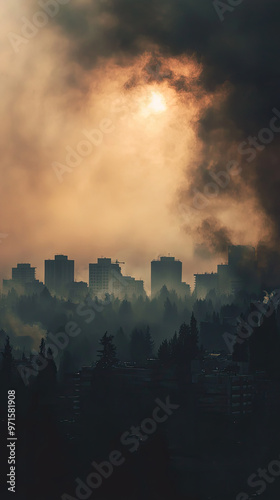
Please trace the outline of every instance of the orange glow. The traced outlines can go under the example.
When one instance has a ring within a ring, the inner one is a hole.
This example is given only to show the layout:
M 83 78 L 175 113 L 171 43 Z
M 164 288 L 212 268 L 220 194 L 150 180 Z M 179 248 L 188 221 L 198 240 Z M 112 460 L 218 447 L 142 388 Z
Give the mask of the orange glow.
M 156 113 L 161 113 L 165 111 L 167 109 L 164 97 L 159 93 L 157 92 L 152 92 L 152 95 L 150 101 L 149 106 L 148 106 L 150 110 Z
M 147 69 L 153 54 L 147 53 L 132 60 L 128 59 L 120 66 L 112 57 L 91 68 L 84 68 L 66 56 L 75 43 L 49 24 L 36 37 L 20 47 L 20 52 L 16 55 L 5 39 L 0 43 L 2 63 L 11 70 L 0 82 L 1 94 L 6 96 L 0 105 L 3 118 L 0 136 L 0 146 L 2 151 L 0 199 L 3 216 L 0 232 L 9 234 L 0 246 L 3 277 L 9 279 L 12 266 L 19 262 L 28 262 L 37 267 L 37 277 L 43 280 L 43 260 L 56 254 L 66 254 L 76 261 L 76 279 L 88 280 L 88 264 L 102 255 L 126 261 L 126 272 L 144 280 L 148 290 L 150 278 L 149 261 L 160 254 L 171 253 L 186 263 L 192 259 L 192 240 L 182 229 L 182 222 L 172 207 L 178 196 L 178 189 L 188 183 L 187 174 L 199 160 L 202 146 L 197 134 L 197 123 L 205 109 L 214 101 L 219 102 L 220 96 L 201 93 L 198 82 L 202 67 L 192 58 L 163 58 L 156 74 Z M 66 160 L 68 147 L 77 154 L 80 142 L 86 139 L 84 132 L 95 130 L 95 137 L 99 137 L 98 145 L 93 145 L 90 154 L 84 154 L 69 167 Z M 11 10 L 0 6 L 0 13 L 5 17 L 9 31 L 19 32 L 18 20 Z M 54 161 L 66 166 L 61 183 L 52 167 Z M 181 92 L 179 82 L 185 79 L 189 90 Z

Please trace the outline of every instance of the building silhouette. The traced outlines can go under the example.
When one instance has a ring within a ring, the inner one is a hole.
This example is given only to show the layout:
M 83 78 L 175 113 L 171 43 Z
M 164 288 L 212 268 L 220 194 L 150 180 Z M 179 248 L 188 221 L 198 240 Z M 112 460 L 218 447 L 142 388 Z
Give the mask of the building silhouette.
M 167 256 L 163 256 L 158 260 L 153 260 L 151 263 L 151 291 L 152 297 L 156 296 L 165 285 L 168 290 L 174 290 L 178 295 L 182 296 L 190 294 L 190 288 L 187 284 L 182 282 L 182 262 L 178 260 L 175 260 L 175 257 Z
M 226 264 L 221 264 L 217 266 L 218 280 L 218 289 L 220 294 L 222 294 L 229 295 L 233 293 L 233 285 L 232 283 L 234 276 L 233 270 L 230 265 Z
M 31 266 L 31 264 L 27 263 L 19 263 L 16 267 L 12 268 L 12 279 L 3 279 L 3 290 L 6 292 L 13 289 L 21 293 L 23 292 L 27 294 L 37 293 L 41 292 L 44 288 L 43 283 L 36 279 L 36 268 Z
M 89 264 L 89 287 L 90 291 L 93 296 L 101 297 L 108 293 L 120 298 L 129 298 L 143 296 L 145 295 L 143 280 L 137 280 L 130 276 L 123 276 L 121 270 L 120 263 L 117 261 L 112 263 L 111 258 L 98 258 L 98 262 Z
M 68 289 L 68 293 L 67 295 L 70 300 L 75 301 L 79 301 L 77 302 L 84 300 L 88 293 L 88 285 L 87 283 L 82 281 L 78 282 L 74 281 L 69 285 Z
M 195 294 L 198 299 L 204 299 L 211 290 L 217 290 L 218 286 L 218 274 L 216 273 L 206 273 L 202 274 L 196 274 L 194 275 L 195 279 Z
M 256 253 L 255 248 L 251 246 L 237 245 L 230 245 L 228 248 L 228 265 L 218 265 L 218 275 L 219 293 L 235 294 L 243 290 L 249 293 L 258 292 L 260 287 L 260 281 L 258 273 Z
M 107 293 L 113 293 L 113 290 L 117 290 L 119 281 L 121 278 L 121 269 L 119 263 L 112 263 L 111 258 L 98 258 L 97 263 L 89 263 L 89 287 L 91 292 L 93 296 L 98 296 L 103 295 Z
M 61 296 L 67 295 L 69 288 L 74 281 L 74 260 L 68 260 L 68 256 L 60 255 L 55 255 L 54 259 L 45 260 L 45 284 L 50 292 L 56 295 Z
M 141 296 L 145 296 L 144 284 L 143 280 L 137 280 L 133 277 L 129 276 L 123 276 L 124 280 L 124 287 L 123 291 L 124 295 L 128 297 L 128 298 L 134 296 L 138 297 Z
M 234 270 L 239 268 L 243 266 L 255 266 L 256 260 L 256 253 L 255 248 L 251 246 L 239 245 L 230 245 L 228 248 L 228 263 Z
M 228 248 L 228 264 L 219 264 L 217 267 L 217 273 L 213 273 L 195 274 L 195 293 L 197 298 L 204 299 L 209 291 L 214 290 L 219 294 L 234 295 L 242 291 L 249 293 L 258 293 L 260 290 L 260 278 L 258 270 L 256 254 L 255 248 L 251 246 L 239 245 L 230 245 Z
M 35 280 L 35 274 L 36 268 L 27 263 L 23 263 L 21 264 L 17 264 L 17 268 L 12 268 L 12 279 L 13 281 L 19 283 L 17 284 L 23 285 L 27 283 L 29 283 Z

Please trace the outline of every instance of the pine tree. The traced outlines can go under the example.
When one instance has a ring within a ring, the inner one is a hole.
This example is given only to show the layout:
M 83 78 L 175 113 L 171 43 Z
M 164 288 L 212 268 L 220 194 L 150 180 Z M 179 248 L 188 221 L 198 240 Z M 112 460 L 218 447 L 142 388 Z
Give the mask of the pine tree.
M 169 322 L 176 320 L 177 314 L 177 308 L 175 303 L 172 304 L 169 298 L 170 297 L 167 297 L 164 303 L 164 321 Z
M 175 365 L 177 362 L 179 348 L 178 337 L 177 333 L 176 331 L 172 338 L 169 342 L 170 354 L 171 364 Z
M 190 329 L 189 325 L 188 325 L 184 322 L 180 327 L 179 331 L 179 335 L 178 339 L 179 343 L 183 343 L 182 344 L 187 340 L 188 336 L 190 333 Z
M 154 348 L 154 342 L 151 336 L 150 331 L 148 326 L 145 333 L 142 330 L 134 329 L 131 335 L 130 342 L 130 349 L 131 359 L 138 364 L 142 365 L 146 363 L 147 359 L 152 357 Z
M 132 310 L 131 303 L 128 301 L 127 300 L 123 300 L 120 306 L 119 311 L 119 315 L 124 318 L 130 318 L 132 315 Z
M 191 358 L 191 344 L 190 327 L 184 322 L 180 327 L 179 331 L 178 342 L 177 364 L 181 366 L 188 364 Z
M 115 336 L 115 343 L 117 351 L 118 358 L 122 361 L 128 361 L 129 357 L 129 344 L 128 339 L 122 327 L 120 327 L 117 332 Z
M 10 340 L 9 336 L 6 336 L 6 341 L 2 355 L 2 371 L 5 377 L 9 378 L 11 376 L 12 372 L 13 361 L 12 348 L 10 344 Z
M 108 335 L 108 332 L 105 332 L 105 333 L 102 338 L 101 337 L 100 343 L 103 347 L 102 349 L 98 350 L 98 355 L 99 359 L 96 365 L 97 368 L 105 369 L 109 369 L 115 366 L 118 362 L 116 355 L 116 348 L 114 344 L 113 343 L 113 338 L 115 338 L 111 335 Z
M 150 358 L 153 356 L 154 348 L 154 342 L 150 333 L 150 329 L 148 325 L 144 337 L 144 342 L 145 346 L 144 347 L 146 359 Z
M 169 340 L 164 340 L 159 347 L 158 352 L 158 358 L 162 365 L 163 364 L 165 366 L 169 365 L 171 361 L 171 346 L 170 342 L 167 341 Z
M 48 366 L 47 367 L 46 372 L 47 370 L 50 385 L 54 385 L 56 384 L 57 372 L 57 368 L 53 358 L 53 353 L 51 348 L 49 347 L 47 351 Z
M 192 312 L 190 324 L 191 347 L 191 359 L 195 359 L 197 356 L 199 351 L 198 346 L 199 334 L 197 326 L 197 322 L 193 312 Z
M 44 357 L 45 357 L 45 340 L 46 339 L 42 338 L 40 343 L 39 350 L 39 354 Z

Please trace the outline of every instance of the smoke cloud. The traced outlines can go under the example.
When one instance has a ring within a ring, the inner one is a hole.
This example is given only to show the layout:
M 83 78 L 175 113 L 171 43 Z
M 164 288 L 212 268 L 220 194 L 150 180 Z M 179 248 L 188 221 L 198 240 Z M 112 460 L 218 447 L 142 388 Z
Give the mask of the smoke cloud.
M 258 137 L 262 129 L 269 127 L 273 108 L 280 108 L 277 57 L 280 36 L 278 26 L 279 6 L 275 0 L 243 2 L 221 22 L 211 2 L 200 0 L 153 1 L 136 3 L 126 0 L 81 1 L 60 3 L 57 15 L 47 17 L 47 23 L 15 47 L 11 33 L 21 36 L 27 33 L 24 18 L 33 23 L 44 2 L 14 0 L 0 9 L 3 24 L 1 41 L 2 65 L 1 91 L 5 98 L 1 103 L 2 121 L 0 139 L 2 153 L 1 170 L 1 189 L 2 233 L 9 234 L 0 247 L 5 278 L 9 276 L 11 266 L 24 261 L 30 262 L 38 268 L 38 278 L 43 279 L 43 259 L 52 257 L 54 253 L 65 253 L 77 260 L 76 279 L 87 279 L 87 264 L 102 255 L 127 260 L 125 271 L 149 282 L 148 262 L 159 254 L 170 252 L 183 260 L 189 282 L 194 264 L 203 266 L 203 255 L 198 263 L 197 244 L 203 245 L 212 257 L 216 254 L 219 261 L 228 242 L 257 245 L 260 240 L 276 251 L 279 245 L 279 134 L 275 132 L 272 141 L 255 150 L 255 160 L 248 162 L 249 155 L 240 151 L 240 144 L 248 141 L 249 136 Z M 196 192 L 205 194 L 205 187 L 232 161 L 238 162 L 240 173 L 230 177 L 230 182 L 208 201 L 206 208 L 198 210 L 192 204 Z M 101 143 L 70 170 L 65 158 L 69 149 L 76 152 L 85 136 L 83 131 L 99 130 L 106 119 L 112 132 L 103 134 Z M 54 161 L 67 166 L 60 184 L 52 166 Z

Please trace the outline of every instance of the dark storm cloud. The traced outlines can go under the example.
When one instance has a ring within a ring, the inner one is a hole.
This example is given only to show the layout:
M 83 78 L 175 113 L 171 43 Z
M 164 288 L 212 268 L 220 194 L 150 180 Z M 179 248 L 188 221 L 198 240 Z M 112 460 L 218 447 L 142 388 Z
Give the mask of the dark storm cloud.
M 191 188 L 203 189 L 207 178 L 208 145 L 213 143 L 215 131 L 220 134 L 220 141 L 214 153 L 222 158 L 226 155 L 231 144 L 244 141 L 248 135 L 257 135 L 259 130 L 267 126 L 272 114 L 272 107 L 280 107 L 279 79 L 280 75 L 280 62 L 279 58 L 280 36 L 279 24 L 280 12 L 280 4 L 274 0 L 264 0 L 244 1 L 230 12 L 224 12 L 225 20 L 221 22 L 211 0 L 185 0 L 167 1 L 157 0 L 136 2 L 131 0 L 117 0 L 111 1 L 102 0 L 79 6 L 73 3 L 67 6 L 66 15 L 56 18 L 63 29 L 74 40 L 72 52 L 68 56 L 78 61 L 85 68 L 90 68 L 98 63 L 100 57 L 114 57 L 119 64 L 127 64 L 134 57 L 155 47 L 160 56 L 193 56 L 204 66 L 199 83 L 206 92 L 213 91 L 222 85 L 229 85 L 230 90 L 226 99 L 218 110 L 211 108 L 207 110 L 199 125 L 199 134 L 205 144 L 205 160 L 194 174 Z M 242 170 L 243 181 L 253 189 L 263 211 L 274 225 L 274 238 L 277 242 L 279 236 L 280 218 L 278 187 L 279 183 L 278 165 L 279 149 L 279 137 L 275 136 L 273 148 L 269 144 L 249 167 Z M 167 72 L 165 79 L 170 79 L 170 84 L 180 92 L 188 90 L 188 84 L 184 77 L 175 79 L 173 74 Z M 229 196 L 235 198 L 239 197 L 233 182 L 228 188 Z M 133 79 L 126 84 L 129 89 L 138 82 Z M 151 66 L 157 68 L 157 59 L 151 62 Z M 238 159 L 246 165 L 245 158 Z
M 226 12 L 224 22 L 220 21 L 211 0 L 144 1 L 120 0 L 109 1 L 99 0 L 82 6 L 70 3 L 57 20 L 74 41 L 71 57 L 75 58 L 81 65 L 94 66 L 100 57 L 117 57 L 120 63 L 125 63 L 123 56 L 135 56 L 150 48 L 155 44 L 162 55 L 194 55 L 204 65 L 201 80 L 206 90 L 211 91 L 228 80 L 233 86 L 233 90 L 221 113 L 220 121 L 227 116 L 245 135 L 253 132 L 264 126 L 271 114 L 271 110 L 279 101 L 279 56 L 280 34 L 279 27 L 280 5 L 274 0 L 269 0 L 265 3 L 261 0 L 245 1 L 232 12 Z M 217 127 L 216 117 L 210 110 L 201 124 L 202 131 Z M 180 88 L 180 80 L 176 83 Z M 158 64 L 155 59 L 154 66 Z
M 195 248 L 195 254 L 201 258 L 206 259 L 211 257 L 216 254 L 223 256 L 227 255 L 228 246 L 232 244 L 230 232 L 225 226 L 223 226 L 213 218 L 209 217 L 210 218 L 205 219 L 197 229 L 196 227 L 197 237 L 198 241 L 202 241 L 202 243 L 198 243 Z M 192 231 L 191 228 L 186 226 L 185 229 L 188 232 Z

